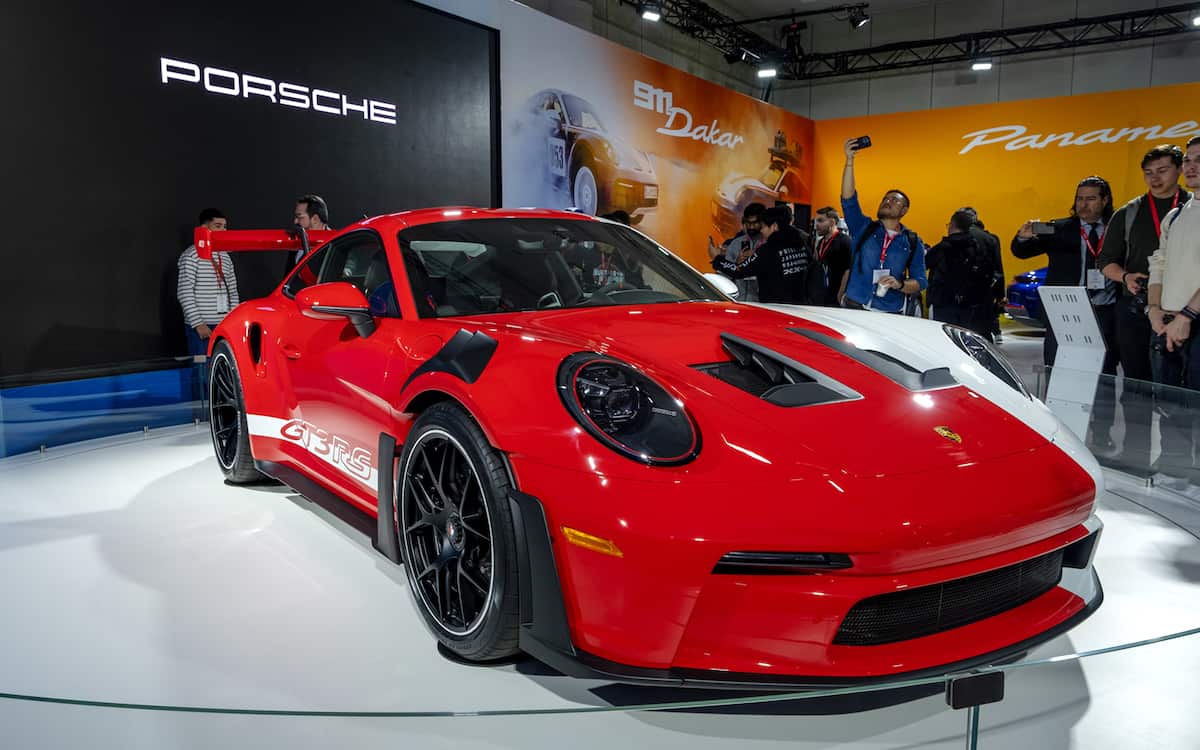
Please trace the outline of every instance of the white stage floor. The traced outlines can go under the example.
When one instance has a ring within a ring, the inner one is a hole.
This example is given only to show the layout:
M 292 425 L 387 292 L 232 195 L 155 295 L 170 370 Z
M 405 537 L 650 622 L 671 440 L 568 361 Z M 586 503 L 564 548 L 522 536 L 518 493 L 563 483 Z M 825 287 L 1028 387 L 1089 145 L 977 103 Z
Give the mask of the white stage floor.
M 497 667 L 468 667 L 443 658 L 412 607 L 404 573 L 373 551 L 367 531 L 374 521 L 347 507 L 321 507 L 281 487 L 236 488 L 222 484 L 204 425 L 91 442 L 0 462 L 0 694 L 163 706 L 339 712 L 460 712 L 605 708 L 718 697 L 707 691 L 640 689 L 565 678 L 528 661 Z M 961 748 L 966 716 L 947 708 L 940 694 L 871 710 L 845 699 L 657 712 L 623 710 L 561 715 L 417 717 L 308 717 L 161 711 L 65 704 L 0 697 L 0 748 L 380 747 L 529 748 L 778 748 Z M 1200 635 L 1127 651 L 1011 671 L 1003 703 L 983 707 L 980 748 L 1199 748 L 1195 674 L 1200 673 Z M 1106 527 L 1096 560 L 1107 601 L 1086 623 L 1031 655 L 1033 659 L 1111 646 L 1200 627 L 1200 542 L 1159 514 L 1200 529 L 1200 505 L 1194 500 L 1115 479 L 1100 508 Z

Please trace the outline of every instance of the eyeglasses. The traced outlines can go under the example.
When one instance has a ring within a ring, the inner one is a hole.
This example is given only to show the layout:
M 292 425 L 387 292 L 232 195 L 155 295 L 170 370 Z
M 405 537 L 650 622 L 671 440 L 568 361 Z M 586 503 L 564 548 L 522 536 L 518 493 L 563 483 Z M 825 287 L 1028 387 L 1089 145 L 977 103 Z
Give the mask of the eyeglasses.
M 881 203 L 905 203 L 906 199 L 902 196 L 898 195 L 886 195 L 881 201 Z

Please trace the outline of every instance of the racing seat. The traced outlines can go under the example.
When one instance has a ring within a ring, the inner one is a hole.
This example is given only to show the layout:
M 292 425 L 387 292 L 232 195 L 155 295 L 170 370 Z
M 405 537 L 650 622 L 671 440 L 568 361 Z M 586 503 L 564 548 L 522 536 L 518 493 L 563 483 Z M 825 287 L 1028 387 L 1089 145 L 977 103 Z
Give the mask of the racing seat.
M 373 255 L 364 278 L 363 284 L 369 307 L 372 315 L 384 317 L 401 317 L 395 293 L 395 288 L 390 276 L 385 255 L 381 250 Z

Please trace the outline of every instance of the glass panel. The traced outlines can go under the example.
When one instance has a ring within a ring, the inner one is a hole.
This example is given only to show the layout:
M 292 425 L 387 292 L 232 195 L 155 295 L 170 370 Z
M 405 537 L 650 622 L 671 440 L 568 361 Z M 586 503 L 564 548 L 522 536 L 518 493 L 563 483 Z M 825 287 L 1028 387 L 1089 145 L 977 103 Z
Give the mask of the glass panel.
M 1037 394 L 1087 445 L 1103 466 L 1153 483 L 1200 497 L 1200 468 L 1195 447 L 1197 426 L 1200 422 L 1200 391 L 1121 377 L 1039 366 L 1035 369 Z
M 80 441 L 206 420 L 205 385 L 207 376 L 205 361 L 184 356 L 30 373 L 0 379 L 0 457 L 37 451 Z

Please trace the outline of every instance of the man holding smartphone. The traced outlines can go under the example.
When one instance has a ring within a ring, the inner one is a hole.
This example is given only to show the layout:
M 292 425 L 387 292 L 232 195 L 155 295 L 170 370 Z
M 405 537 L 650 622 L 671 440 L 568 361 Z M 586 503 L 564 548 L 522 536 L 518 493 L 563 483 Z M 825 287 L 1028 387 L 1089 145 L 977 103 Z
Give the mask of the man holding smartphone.
M 868 137 L 848 139 L 844 145 L 846 160 L 843 175 L 841 198 L 844 216 L 853 239 L 850 272 L 843 300 L 844 307 L 903 314 L 910 295 L 918 294 L 927 287 L 925 268 L 925 248 L 919 237 L 900 222 L 911 206 L 909 198 L 903 191 L 893 189 L 886 192 L 877 210 L 876 220 L 870 220 L 863 213 L 855 187 L 854 162 L 856 152 L 871 145 Z
M 766 208 L 763 203 L 753 202 L 747 205 L 743 211 L 742 230 L 719 246 L 715 244 L 711 235 L 708 238 L 708 248 L 710 257 L 722 253 L 725 259 L 736 266 L 744 265 L 762 245 L 765 241 L 762 218 Z M 738 293 L 738 300 L 744 302 L 759 302 L 759 290 L 757 277 L 751 276 L 735 278 L 728 273 L 724 273 L 736 282 Z

